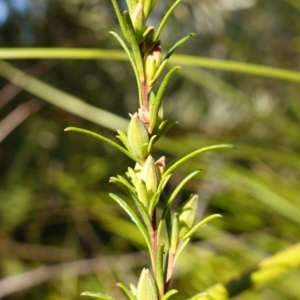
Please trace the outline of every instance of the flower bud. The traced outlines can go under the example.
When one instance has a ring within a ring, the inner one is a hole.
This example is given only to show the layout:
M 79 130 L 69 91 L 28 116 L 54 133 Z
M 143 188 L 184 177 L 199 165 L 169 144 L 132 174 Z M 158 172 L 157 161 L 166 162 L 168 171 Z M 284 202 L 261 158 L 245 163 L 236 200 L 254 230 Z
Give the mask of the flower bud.
M 127 149 L 132 152 L 132 154 L 140 160 L 144 161 L 146 158 L 148 153 L 148 149 L 149 137 L 148 132 L 145 126 L 141 120 L 139 118 L 137 113 L 135 113 L 132 117 L 128 127 L 127 136 L 128 142 L 130 149 Z
M 150 200 L 151 198 L 157 190 L 160 179 L 159 172 L 154 160 L 152 156 L 150 155 L 149 155 L 146 160 L 142 167 L 139 177 L 140 177 L 140 179 L 144 181 L 146 186 L 148 198 Z
M 134 28 L 137 41 L 139 43 L 141 42 L 143 35 L 144 32 L 146 28 L 146 20 L 144 12 L 142 3 L 138 2 L 133 8 L 130 13 L 131 20 Z
M 154 280 L 149 270 L 144 268 L 141 273 L 136 291 L 136 299 L 139 300 L 157 300 L 158 298 L 158 294 L 156 285 Z
M 194 195 L 196 194 L 190 196 L 190 197 L 183 205 L 178 211 L 179 215 L 179 239 L 180 239 L 191 229 L 194 224 L 196 220 L 198 204 L 198 195 Z
M 145 63 L 145 69 L 146 81 L 152 85 L 153 83 L 152 81 L 161 63 L 162 59 L 162 52 L 161 47 L 159 42 L 148 55 L 147 55 Z
M 157 160 L 156 163 L 155 163 L 158 169 L 160 177 L 163 175 L 165 168 L 166 165 L 165 160 L 165 156 L 163 156 Z

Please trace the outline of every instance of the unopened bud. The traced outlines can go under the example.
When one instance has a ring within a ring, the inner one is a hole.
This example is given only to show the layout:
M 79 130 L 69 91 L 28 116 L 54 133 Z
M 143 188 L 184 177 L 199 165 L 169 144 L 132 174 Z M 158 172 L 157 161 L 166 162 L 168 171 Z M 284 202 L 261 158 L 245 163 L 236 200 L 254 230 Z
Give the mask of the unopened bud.
M 158 298 L 158 294 L 156 285 L 154 280 L 149 270 L 144 268 L 141 273 L 136 291 L 136 299 L 139 300 L 157 300 Z
M 128 127 L 127 136 L 128 142 L 130 149 L 129 149 L 135 157 L 136 157 L 140 160 L 144 161 L 146 158 L 148 154 L 148 149 L 149 137 L 148 132 L 145 126 L 141 120 L 139 118 L 137 113 L 135 113 L 132 117 Z
M 162 59 L 162 52 L 160 44 L 158 43 L 151 52 L 147 55 L 145 63 L 145 71 L 146 79 L 147 83 L 153 84 L 153 82 L 152 81 L 161 63 Z
M 194 224 L 196 220 L 198 204 L 198 195 L 194 195 L 196 194 L 190 196 L 190 197 L 183 205 L 178 211 L 179 215 L 179 239 L 180 239 L 191 229 Z
M 158 169 L 160 177 L 163 175 L 165 168 L 165 156 L 163 156 L 157 160 L 156 163 L 155 163 Z
M 141 42 L 143 34 L 146 28 L 146 20 L 144 12 L 142 3 L 138 2 L 133 8 L 130 13 L 131 20 L 134 28 L 137 41 L 139 43 Z
M 150 155 L 149 155 L 146 160 L 142 167 L 140 174 L 140 179 L 144 181 L 146 186 L 148 197 L 148 199 L 152 199 L 151 198 L 157 190 L 160 179 L 159 172 L 154 160 L 152 156 Z

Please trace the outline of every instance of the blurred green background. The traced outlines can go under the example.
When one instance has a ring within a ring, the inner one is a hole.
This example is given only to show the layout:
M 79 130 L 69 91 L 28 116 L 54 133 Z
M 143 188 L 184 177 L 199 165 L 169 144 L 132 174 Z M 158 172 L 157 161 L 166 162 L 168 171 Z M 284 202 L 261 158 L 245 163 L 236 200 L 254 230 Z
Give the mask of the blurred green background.
M 122 210 L 107 196 L 108 192 L 122 193 L 116 187 L 108 183 L 109 176 L 121 174 L 133 163 L 112 148 L 88 137 L 62 131 L 69 126 L 77 126 L 98 132 L 110 138 L 116 135 L 114 128 L 126 124 L 122 118 L 128 119 L 128 113 L 137 111 L 138 102 L 135 81 L 130 65 L 127 61 L 110 59 L 31 59 L 0 61 L 0 294 L 0 298 L 53 300 L 80 299 L 79 293 L 86 290 L 106 292 L 122 299 L 122 295 L 115 282 L 136 283 L 141 268 L 147 266 L 149 262 L 142 237 Z M 164 109 L 167 119 L 180 121 L 157 146 L 156 157 L 166 155 L 169 163 L 195 149 L 219 143 L 234 143 L 238 149 L 207 153 L 185 165 L 174 175 L 167 188 L 170 192 L 188 172 L 201 167 L 202 172 L 188 184 L 179 202 L 192 192 L 199 192 L 201 216 L 216 213 L 222 214 L 223 218 L 215 221 L 199 232 L 179 263 L 173 284 L 180 292 L 174 299 L 184 299 L 219 282 L 224 283 L 256 265 L 263 259 L 299 242 L 300 232 L 300 122 L 300 73 L 294 73 L 294 79 L 286 80 L 272 78 L 272 70 L 268 76 L 257 76 L 258 70 L 243 68 L 239 72 L 225 71 L 217 64 L 214 69 L 185 65 L 172 82 L 165 98 Z M 179 50 L 180 54 L 262 65 L 296 71 L 300 69 L 300 5 L 298 0 L 184 0 L 169 22 L 161 37 L 163 50 L 167 50 L 180 38 L 190 32 L 198 34 Z M 0 56 L 5 47 L 42 47 L 108 49 L 121 50 L 117 42 L 109 33 L 110 29 L 120 32 L 110 0 L 0 0 Z M 299 279 L 300 271 L 296 268 L 266 285 L 244 292 L 234 299 L 252 300 L 265 299 L 279 300 L 300 299 Z M 11 83 L 7 78 L 15 78 L 17 70 L 13 66 L 41 80 L 35 83 L 23 77 L 23 84 L 29 92 Z M 173 1 L 161 0 L 148 24 L 155 26 Z M 184 63 L 184 57 L 173 57 L 176 64 Z M 92 106 L 83 106 L 79 99 Z M 107 115 L 96 107 L 113 114 Z

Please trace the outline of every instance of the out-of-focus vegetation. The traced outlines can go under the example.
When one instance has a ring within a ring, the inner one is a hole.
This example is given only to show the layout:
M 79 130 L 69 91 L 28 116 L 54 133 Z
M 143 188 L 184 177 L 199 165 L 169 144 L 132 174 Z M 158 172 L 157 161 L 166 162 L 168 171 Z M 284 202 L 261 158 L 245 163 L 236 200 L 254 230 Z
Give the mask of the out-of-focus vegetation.
M 66 126 L 84 127 L 110 137 L 116 135 L 112 125 L 123 126 L 129 112 L 135 111 L 138 101 L 134 77 L 129 63 L 125 61 L 93 59 L 74 59 L 40 59 L 8 60 L 0 63 L 0 177 L 0 298 L 54 300 L 79 299 L 79 292 L 86 290 L 104 291 L 122 297 L 114 282 L 136 282 L 140 269 L 149 263 L 143 240 L 129 219 L 107 196 L 107 191 L 115 191 L 115 187 L 108 184 L 109 176 L 122 173 L 131 162 L 113 149 L 84 136 L 62 132 Z M 178 120 L 179 124 L 168 133 L 169 138 L 157 144 L 157 155 L 166 154 L 170 161 L 200 147 L 225 142 L 235 143 L 239 150 L 205 154 L 182 167 L 169 185 L 170 192 L 185 174 L 201 167 L 202 173 L 187 186 L 186 193 L 199 191 L 201 214 L 221 213 L 224 217 L 201 230 L 181 261 L 174 284 L 180 292 L 176 299 L 182 299 L 207 289 L 217 283 L 226 283 L 236 276 L 253 268 L 262 260 L 299 242 L 300 230 L 300 89 L 299 82 L 255 75 L 253 70 L 226 71 L 218 69 L 218 63 L 214 69 L 184 66 L 169 87 L 164 109 L 168 119 Z M 300 7 L 297 0 L 215 0 L 185 0 L 162 34 L 163 49 L 167 49 L 182 36 L 193 31 L 198 34 L 179 51 L 184 54 L 260 65 L 298 71 L 300 64 Z M 119 50 L 119 45 L 107 31 L 117 29 L 116 19 L 109 0 L 0 0 L 0 56 L 5 47 L 44 47 L 110 49 Z M 234 298 L 246 300 L 269 299 L 300 299 L 299 281 L 300 271 L 296 267 L 265 285 L 245 291 Z M 156 21 L 173 1 L 161 1 L 152 22 Z M 16 77 L 18 70 L 22 70 L 40 81 L 30 81 L 28 77 Z M 90 105 L 85 107 L 79 99 Z

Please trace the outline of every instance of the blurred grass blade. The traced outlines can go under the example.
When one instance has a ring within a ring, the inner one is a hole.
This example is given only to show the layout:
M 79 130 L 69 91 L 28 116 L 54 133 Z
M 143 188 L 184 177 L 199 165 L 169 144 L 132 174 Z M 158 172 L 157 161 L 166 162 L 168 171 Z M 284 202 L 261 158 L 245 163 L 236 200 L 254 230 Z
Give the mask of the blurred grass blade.
M 278 277 L 283 275 L 284 273 L 293 268 L 298 268 L 300 265 L 300 242 L 264 260 L 254 269 L 244 273 L 238 278 L 231 281 L 224 285 L 219 283 L 207 290 L 208 295 L 204 297 L 199 294 L 187 300 L 193 300 L 200 299 L 200 295 L 202 297 L 201 300 L 227 300 L 233 297 L 238 295 L 244 291 L 248 289 L 252 289 L 256 287 L 264 285 L 268 283 Z
M 174 55 L 172 57 L 172 64 L 176 64 L 202 67 L 212 69 L 244 73 L 254 75 L 291 81 L 300 82 L 300 72 L 285 69 L 246 63 L 242 62 L 230 61 L 212 58 L 183 55 Z M 2 48 L 0 51 L 0 59 L 77 59 L 82 59 L 86 60 L 90 59 L 117 60 L 127 60 L 126 54 L 124 52 L 116 50 L 91 49 L 69 48 L 60 49 L 42 48 Z
M 95 298 L 106 300 L 117 300 L 117 299 L 110 296 L 102 293 L 92 292 L 87 291 L 82 293 L 81 292 L 81 296 L 85 296 Z
M 88 104 L 83 102 L 81 99 L 61 91 L 59 89 L 55 88 L 50 85 L 32 77 L 3 61 L 0 61 L 0 75 L 20 87 L 32 94 L 58 107 L 85 119 L 107 128 L 115 131 L 118 128 L 126 131 L 128 121 L 111 113 Z
M 233 169 L 225 171 L 225 178 L 228 178 L 229 184 L 233 184 L 239 186 L 239 188 L 245 191 L 254 198 L 260 201 L 269 207 L 276 211 L 283 216 L 299 225 L 300 225 L 300 209 L 278 193 L 275 192 L 272 187 L 269 187 L 258 179 L 253 176 L 248 172 L 240 168 L 236 168 L 236 170 Z

